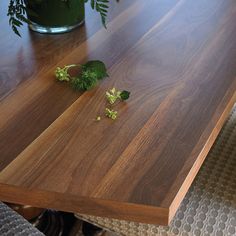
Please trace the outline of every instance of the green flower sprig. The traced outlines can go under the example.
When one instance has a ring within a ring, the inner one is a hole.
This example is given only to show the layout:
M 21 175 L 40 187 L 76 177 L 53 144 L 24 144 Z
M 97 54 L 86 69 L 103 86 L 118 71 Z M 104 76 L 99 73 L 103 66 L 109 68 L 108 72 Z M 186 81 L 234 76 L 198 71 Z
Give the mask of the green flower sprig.
M 118 114 L 118 112 L 114 110 L 107 108 L 105 110 L 105 115 L 113 120 L 115 120 L 117 118 Z
M 104 79 L 102 78 L 108 77 L 107 70 L 105 65 L 102 61 L 96 60 L 92 61 L 89 61 L 86 63 L 82 65 L 73 64 L 64 66 L 63 68 L 57 67 L 55 71 L 55 76 L 58 81 L 63 82 L 69 82 L 75 90 L 88 90 L 96 86 L 99 80 Z M 73 77 L 69 74 L 69 69 L 73 67 L 81 67 L 80 73 L 77 76 Z
M 111 105 L 115 103 L 117 100 L 118 99 L 120 98 L 120 93 L 121 93 L 120 91 L 116 91 L 116 89 L 114 88 L 110 89 L 112 90 L 106 91 L 106 96 L 107 100 Z
M 106 97 L 108 102 L 112 105 L 118 100 L 119 100 L 123 101 L 128 99 L 130 95 L 130 92 L 126 91 L 127 90 L 121 91 L 117 91 L 116 88 L 112 88 L 111 90 L 107 91 L 106 92 Z
M 68 65 L 62 68 L 58 67 L 57 67 L 55 71 L 55 75 L 57 79 L 58 80 L 62 82 L 62 81 L 66 81 L 69 82 L 71 78 L 71 77 L 68 72 L 68 70 L 72 67 L 76 67 L 79 65 L 71 64 L 73 65 Z
M 108 103 L 109 103 L 110 107 L 111 108 L 106 107 L 105 110 L 105 115 L 113 120 L 117 119 L 118 115 L 118 112 L 112 109 L 117 100 L 122 101 L 123 101 L 127 100 L 130 96 L 130 92 L 129 92 L 125 90 L 121 91 L 115 89 L 117 88 L 113 88 L 110 90 L 106 91 L 105 95 Z

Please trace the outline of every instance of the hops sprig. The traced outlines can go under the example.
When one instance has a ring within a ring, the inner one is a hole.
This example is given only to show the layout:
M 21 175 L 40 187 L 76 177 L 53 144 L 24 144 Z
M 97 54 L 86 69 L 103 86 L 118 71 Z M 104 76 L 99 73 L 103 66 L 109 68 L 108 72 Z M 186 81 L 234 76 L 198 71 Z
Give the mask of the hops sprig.
M 127 90 L 120 91 L 115 88 L 109 89 L 111 90 L 106 91 L 105 95 L 106 99 L 109 104 L 109 107 L 105 108 L 105 115 L 113 120 L 115 120 L 117 118 L 118 114 L 118 112 L 112 109 L 115 105 L 116 101 L 123 101 L 128 99 L 130 95 L 130 92 L 126 91 Z
M 117 118 L 118 114 L 118 112 L 112 109 L 106 108 L 105 111 L 105 115 L 113 120 L 115 120 Z
M 70 73 L 69 75 L 68 71 L 71 67 L 75 67 L 78 65 L 76 65 L 72 64 L 74 65 L 69 65 L 62 67 L 64 68 L 57 67 L 55 71 L 55 75 L 57 79 L 57 80 L 61 81 L 65 81 L 69 82 L 71 78 Z
M 115 89 L 117 88 L 112 88 L 111 90 L 107 91 L 106 92 L 106 97 L 108 102 L 112 105 L 118 100 L 119 100 L 123 101 L 128 99 L 130 95 L 130 92 L 126 91 L 127 90 L 119 91 Z
M 70 83 L 75 90 L 83 90 L 83 91 L 91 89 L 97 85 L 98 81 L 108 76 L 106 67 L 104 63 L 98 60 L 94 61 L 89 61 L 86 63 L 82 65 L 77 65 L 76 64 L 68 65 L 64 66 L 63 68 L 57 67 L 55 71 L 55 76 L 57 80 L 63 82 L 63 81 L 70 82 Z M 78 67 L 80 66 L 82 68 L 81 69 L 77 76 L 72 77 L 69 73 L 69 69 L 73 67 Z

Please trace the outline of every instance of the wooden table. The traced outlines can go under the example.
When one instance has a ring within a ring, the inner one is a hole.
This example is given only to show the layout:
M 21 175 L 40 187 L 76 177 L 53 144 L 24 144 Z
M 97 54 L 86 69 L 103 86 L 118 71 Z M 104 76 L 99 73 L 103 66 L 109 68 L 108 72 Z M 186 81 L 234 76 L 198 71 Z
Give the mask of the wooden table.
M 236 5 L 234 0 L 135 0 L 128 0 L 112 5 L 108 30 L 102 28 L 98 17 L 88 9 L 86 25 L 68 34 L 51 36 L 32 33 L 23 27 L 22 38 L 16 37 L 8 27 L 4 10 L 8 1 L 1 1 L 1 17 L 0 104 L 0 200 L 22 204 L 29 204 L 34 206 L 142 222 L 167 225 L 171 220 L 202 164 L 236 99 Z M 104 61 L 109 68 L 110 77 L 94 89 L 83 94 L 73 91 L 64 84 L 56 82 L 53 74 L 55 67 L 73 63 L 82 63 L 90 59 L 99 59 Z M 94 120 L 97 115 L 102 114 L 106 104 L 103 93 L 114 86 L 119 89 L 130 90 L 132 94 L 127 103 L 121 103 L 115 108 L 119 110 L 119 116 L 116 122 L 104 117 L 99 123 Z

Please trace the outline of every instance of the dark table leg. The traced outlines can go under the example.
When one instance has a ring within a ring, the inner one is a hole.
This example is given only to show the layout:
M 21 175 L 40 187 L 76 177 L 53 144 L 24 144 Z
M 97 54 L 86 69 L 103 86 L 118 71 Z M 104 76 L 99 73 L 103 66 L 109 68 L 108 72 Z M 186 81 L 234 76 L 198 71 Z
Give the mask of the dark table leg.
M 76 219 L 72 213 L 68 213 L 57 211 L 46 209 L 42 209 L 29 206 L 24 206 L 16 204 L 13 204 L 7 203 L 7 205 L 17 212 L 17 213 L 21 215 L 47 236 L 69 236 L 71 228 L 72 228 L 76 220 Z

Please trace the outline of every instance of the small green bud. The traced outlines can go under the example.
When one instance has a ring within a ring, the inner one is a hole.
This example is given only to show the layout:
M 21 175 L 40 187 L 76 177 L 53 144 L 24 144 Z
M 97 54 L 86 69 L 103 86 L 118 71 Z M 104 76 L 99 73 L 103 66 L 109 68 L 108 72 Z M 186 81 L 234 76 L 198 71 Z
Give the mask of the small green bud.
M 57 67 L 55 71 L 55 75 L 57 79 L 57 80 L 62 81 L 68 81 L 70 80 L 70 76 L 67 72 L 67 70 L 62 69 L 64 68 Z
M 118 112 L 110 109 L 108 108 L 106 108 L 105 111 L 106 116 L 112 119 L 113 120 L 115 120 L 117 118 Z
M 120 91 L 116 91 L 116 89 L 114 88 L 110 89 L 112 90 L 106 91 L 106 97 L 108 101 L 111 105 L 115 103 L 117 100 L 118 99 L 120 99 Z
M 73 65 L 69 65 L 62 67 L 64 68 L 57 67 L 55 71 L 55 75 L 57 79 L 57 80 L 62 81 L 68 81 L 66 82 L 70 81 L 71 78 L 68 72 L 68 69 L 72 68 L 70 67 L 75 67 L 79 65 L 71 64 Z
M 98 115 L 96 118 L 96 121 L 100 121 L 101 119 L 100 115 L 99 117 Z

